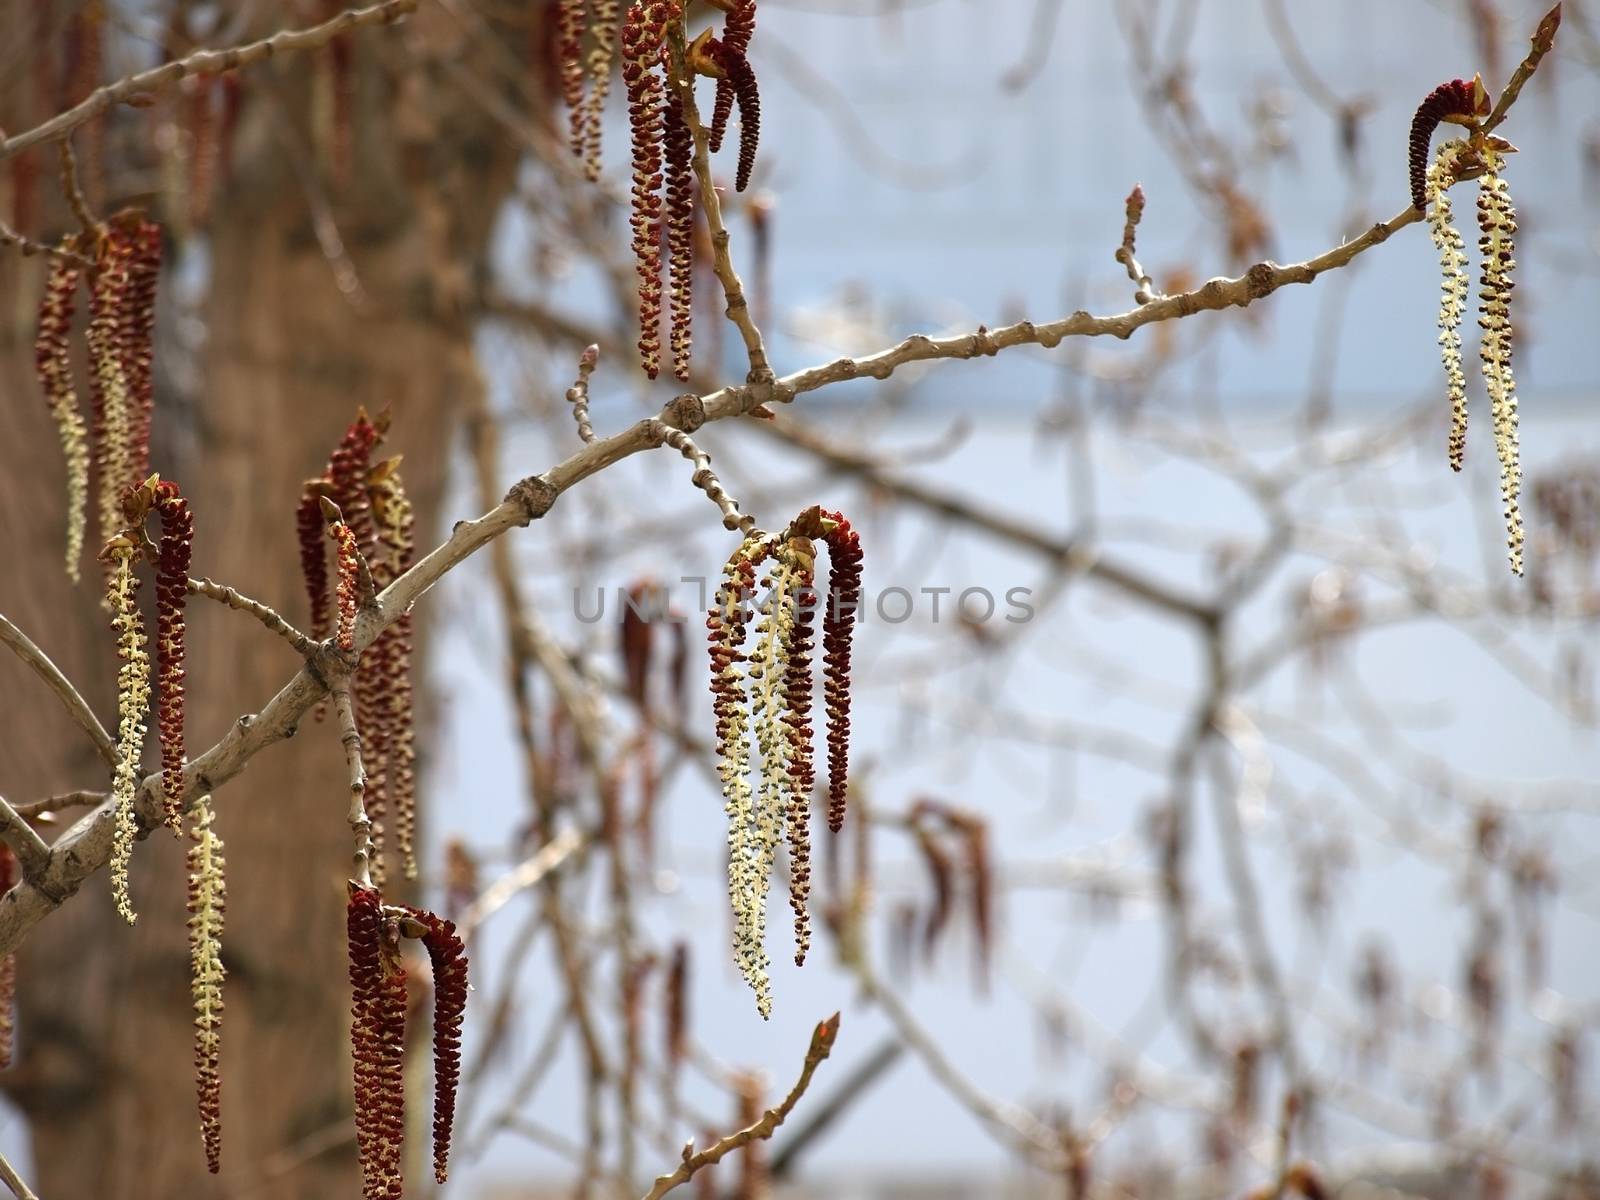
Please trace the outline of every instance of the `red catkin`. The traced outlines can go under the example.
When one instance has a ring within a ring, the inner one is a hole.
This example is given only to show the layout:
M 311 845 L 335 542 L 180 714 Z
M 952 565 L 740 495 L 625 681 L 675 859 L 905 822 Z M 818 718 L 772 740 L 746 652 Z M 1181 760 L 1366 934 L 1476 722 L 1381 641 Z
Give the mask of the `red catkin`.
M 835 526 L 825 534 L 830 554 L 829 586 L 823 625 L 824 661 L 824 698 L 827 711 L 829 774 L 829 828 L 836 833 L 842 828 L 847 805 L 851 686 L 851 644 L 856 611 L 860 602 L 862 555 L 859 537 L 841 513 L 823 513 Z
M 184 704 L 186 671 L 184 614 L 194 533 L 193 520 L 189 505 L 175 482 L 163 479 L 155 485 L 152 506 L 160 517 L 161 525 L 156 584 L 157 650 L 157 683 L 156 700 L 162 763 L 163 813 L 166 823 L 178 833 L 182 830 L 183 771 L 185 763 Z
M 665 179 L 666 195 L 666 229 L 671 278 L 671 345 L 675 378 L 685 382 L 689 381 L 692 348 L 694 246 L 694 193 L 692 167 L 692 137 L 679 95 L 675 91 L 667 99 L 664 116 Z
M 756 0 L 739 0 L 726 17 L 721 41 L 731 52 L 741 57 L 746 55 L 754 32 L 756 17 Z M 725 74 L 717 82 L 712 121 L 708 131 L 709 150 L 714 153 L 720 151 L 735 100 L 735 92 L 733 80 Z
M 1426 209 L 1426 178 L 1431 137 L 1441 121 L 1449 120 L 1465 124 L 1489 113 L 1487 96 L 1478 80 L 1457 79 L 1438 85 L 1420 104 L 1413 117 L 1409 139 L 1409 173 L 1412 204 L 1418 210 Z
M 432 963 L 434 1000 L 433 1045 L 435 1092 L 433 1127 L 434 1180 L 441 1185 L 447 1180 L 449 1154 L 461 1064 L 460 1038 L 468 989 L 468 963 L 463 943 L 453 923 L 423 910 L 407 909 L 425 928 L 422 940 Z
M 400 967 L 392 928 L 384 916 L 380 895 L 375 889 L 352 887 L 347 909 L 347 930 L 352 1006 L 352 1043 L 357 1144 L 363 1179 L 363 1200 L 400 1200 L 402 1193 L 402 1157 L 404 1130 L 403 1058 L 406 1009 L 405 971 Z

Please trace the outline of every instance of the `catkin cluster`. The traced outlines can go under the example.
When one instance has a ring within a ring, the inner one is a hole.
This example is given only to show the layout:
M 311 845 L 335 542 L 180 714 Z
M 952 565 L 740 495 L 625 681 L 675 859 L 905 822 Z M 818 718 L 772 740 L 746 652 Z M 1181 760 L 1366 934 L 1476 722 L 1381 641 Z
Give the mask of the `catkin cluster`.
M 387 429 L 387 416 L 372 420 L 361 410 L 334 451 L 322 476 L 306 481 L 295 517 L 303 578 L 310 606 L 312 635 L 320 640 L 333 636 L 342 649 L 353 650 L 363 565 L 380 592 L 412 566 L 415 556 L 414 514 L 400 473 L 400 456 L 375 461 L 373 456 Z M 415 741 L 411 685 L 412 623 L 408 613 L 385 628 L 364 653 L 354 682 L 354 699 L 368 773 L 365 796 L 367 812 L 373 823 L 373 878 L 381 885 L 385 876 L 386 823 L 392 810 L 401 867 L 408 878 L 415 878 Z M 327 556 L 329 540 L 333 544 L 335 569 L 331 591 Z
M 747 56 L 756 21 L 756 0 L 728 0 L 720 38 L 709 28 L 691 42 L 684 65 L 689 73 L 688 84 L 674 77 L 667 36 L 685 20 L 683 0 L 634 0 L 618 27 L 618 0 L 557 0 L 556 43 L 562 96 L 569 110 L 569 142 L 592 181 L 600 175 L 600 119 L 612 58 L 620 53 L 629 117 L 632 173 L 631 226 L 640 305 L 640 362 L 651 379 L 659 376 L 664 289 L 662 243 L 665 236 L 670 276 L 671 351 L 675 377 L 687 381 L 691 357 L 696 191 L 693 169 L 694 139 L 681 87 L 690 86 L 696 74 L 717 80 L 716 100 L 706 138 L 711 153 L 721 148 L 735 105 L 740 114 L 740 147 L 735 188 L 743 192 L 750 183 L 759 144 L 760 104 L 758 82 Z
M 156 292 L 162 253 L 162 230 L 130 209 L 91 232 L 74 237 L 68 248 L 93 264 L 86 270 L 64 257 L 53 261 L 40 305 L 35 343 L 35 365 L 66 459 L 68 495 L 66 553 L 68 574 L 76 580 L 84 537 L 92 461 L 98 487 L 101 540 L 109 540 L 121 526 L 120 503 L 126 488 L 137 486 L 148 472 L 153 390 L 152 357 Z M 89 292 L 89 318 L 85 332 L 91 419 L 85 422 L 74 385 L 70 349 L 76 290 L 85 277 Z
M 803 964 L 809 944 L 810 824 L 813 786 L 812 639 L 816 608 L 823 607 L 824 693 L 829 713 L 830 825 L 836 833 L 844 820 L 847 789 L 851 635 L 860 592 L 861 555 L 858 538 L 843 515 L 814 508 L 804 510 L 781 536 L 757 532 L 745 538 L 724 567 L 724 581 L 707 621 L 717 754 L 728 822 L 729 892 L 734 918 L 735 963 L 756 995 L 758 1012 L 770 1016 L 771 996 L 765 940 L 766 901 L 778 841 L 787 833 L 797 965 Z M 816 543 L 826 543 L 830 557 L 829 597 L 820 602 L 814 586 Z M 756 637 L 748 653 L 744 646 L 751 631 Z M 751 779 L 759 757 L 760 775 Z
M 357 1137 L 365 1200 L 398 1200 L 403 1195 L 404 1085 L 404 1049 L 407 1011 L 406 974 L 399 955 L 402 936 L 418 937 L 430 958 L 434 996 L 433 1045 L 435 1087 L 433 1129 L 435 1182 L 445 1183 L 460 1070 L 460 1036 L 468 990 L 467 963 L 463 944 L 453 924 L 419 908 L 386 908 L 377 889 L 352 885 L 347 910 L 347 931 L 352 1004 L 352 1040 Z
M 1430 93 L 1414 115 L 1409 146 L 1409 165 L 1414 206 L 1426 211 L 1433 243 L 1439 252 L 1442 273 L 1439 336 L 1451 413 L 1448 452 L 1450 466 L 1458 472 L 1463 466 L 1468 415 L 1460 326 L 1467 302 L 1468 282 L 1464 239 L 1455 224 L 1447 190 L 1468 172 L 1478 177 L 1480 365 L 1490 403 L 1511 571 L 1523 573 L 1523 526 L 1520 505 L 1521 476 L 1515 383 L 1512 367 L 1513 331 L 1510 304 L 1514 286 L 1516 214 L 1502 170 L 1509 144 L 1479 128 L 1478 121 L 1492 110 L 1480 78 L 1444 83 Z M 1470 130 L 1468 138 L 1445 143 L 1427 167 L 1430 137 L 1441 120 L 1464 125 Z

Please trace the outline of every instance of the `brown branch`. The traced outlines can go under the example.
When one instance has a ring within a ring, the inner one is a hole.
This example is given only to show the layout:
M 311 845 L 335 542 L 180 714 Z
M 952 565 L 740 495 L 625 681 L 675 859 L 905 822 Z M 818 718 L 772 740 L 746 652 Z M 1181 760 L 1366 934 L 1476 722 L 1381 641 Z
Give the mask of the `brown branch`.
M 4 798 L 0 796 L 0 838 L 15 854 L 25 879 L 36 880 L 40 878 L 49 865 L 51 849 L 14 808 Z
M 54 795 L 16 807 L 17 814 L 24 819 L 47 823 L 54 820 L 54 814 L 64 809 L 97 805 L 105 801 L 107 793 L 100 791 L 79 790 Z
M 70 209 L 84 231 L 91 234 L 101 223 L 92 210 L 82 188 L 75 153 L 69 136 L 65 136 L 57 144 L 61 188 Z
M 85 268 L 93 266 L 89 259 L 63 246 L 54 246 L 36 241 L 17 231 L 3 221 L 0 221 L 0 246 L 14 247 L 25 257 L 43 255 L 68 261 Z
M 1511 106 L 1516 100 L 1525 84 L 1533 75 L 1543 59 L 1553 46 L 1562 15 L 1562 4 L 1558 2 L 1542 18 L 1532 38 L 1529 52 L 1515 70 L 1482 128 L 1485 133 L 1492 131 L 1504 121 Z
M 1409 207 L 1392 219 L 1374 226 L 1362 236 L 1304 262 L 1285 266 L 1262 261 L 1237 278 L 1216 278 L 1189 292 L 1162 298 L 1127 313 L 1101 318 L 1082 311 L 1043 326 L 1027 320 L 997 330 L 939 339 L 917 334 L 893 347 L 862 358 L 844 358 L 770 382 L 727 387 L 706 395 L 696 415 L 708 421 L 743 415 L 768 400 L 788 402 L 803 393 L 864 375 L 883 380 L 908 362 L 987 356 L 1018 345 L 1056 346 L 1068 336 L 1128 336 L 1146 324 L 1255 303 L 1287 283 L 1308 283 L 1324 273 L 1344 266 L 1422 216 Z M 590 444 L 541 475 L 531 476 L 515 484 L 504 501 L 477 519 L 458 522 L 449 538 L 386 588 L 359 616 L 355 638 L 357 654 L 451 569 L 504 534 L 544 515 L 564 491 L 635 453 L 661 446 L 657 422 L 672 428 L 691 428 L 675 401 L 657 416 Z M 241 717 L 223 738 L 185 768 L 183 798 L 185 805 L 237 775 L 262 748 L 292 735 L 299 720 L 329 688 L 328 680 L 344 668 L 339 652 L 322 649 L 258 713 Z M 101 805 L 63 836 L 43 887 L 15 887 L 0 904 L 0 956 L 16 948 L 25 933 L 110 860 L 113 814 L 110 805 Z M 158 819 L 159 774 L 147 779 L 136 800 L 143 821 L 152 826 Z
M 376 23 L 389 23 L 416 10 L 419 0 L 387 0 L 364 8 L 348 10 L 323 23 L 300 29 L 282 30 L 262 40 L 231 48 L 203 50 L 151 69 L 128 76 L 97 89 L 77 105 L 31 129 L 0 141 L 0 161 L 33 146 L 54 139 L 61 139 L 115 105 L 174 86 L 185 78 L 222 74 L 279 54 L 320 48 L 356 28 Z
M 4 1156 L 0 1154 L 0 1182 L 3 1182 L 17 1200 L 40 1200 L 37 1196 L 22 1179 Z
M 0 613 L 0 642 L 6 645 L 45 682 L 95 744 L 96 748 L 108 767 L 114 766 L 116 759 L 115 743 L 74 686 L 47 656 L 4 615 Z
M 757 1122 L 723 1138 L 703 1151 L 694 1152 L 692 1140 L 685 1144 L 680 1165 L 672 1172 L 658 1177 L 643 1200 L 655 1200 L 688 1181 L 698 1171 L 721 1160 L 724 1156 L 757 1140 L 767 1139 L 781 1125 L 804 1094 L 818 1065 L 831 1054 L 841 1016 L 836 1013 L 816 1027 L 798 1079 L 782 1103 L 766 1110 Z
M 371 863 L 373 855 L 372 823 L 365 806 L 365 791 L 367 778 L 362 756 L 362 741 L 349 688 L 344 682 L 334 688 L 334 700 L 348 771 L 350 799 L 347 819 L 354 837 L 352 878 L 364 888 L 372 888 Z
M 187 579 L 188 593 L 208 597 L 230 608 L 253 616 L 269 630 L 283 639 L 302 656 L 309 656 L 317 650 L 317 643 L 265 604 L 250 598 L 232 588 L 202 577 Z

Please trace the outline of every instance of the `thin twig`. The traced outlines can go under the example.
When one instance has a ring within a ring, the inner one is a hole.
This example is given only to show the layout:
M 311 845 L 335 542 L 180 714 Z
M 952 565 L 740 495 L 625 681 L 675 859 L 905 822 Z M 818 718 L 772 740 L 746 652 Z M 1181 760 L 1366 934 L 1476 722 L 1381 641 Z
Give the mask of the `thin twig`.
M 74 686 L 47 656 L 4 615 L 0 613 L 0 641 L 12 649 L 52 690 L 76 721 L 90 737 L 108 767 L 114 766 L 116 759 L 115 743 Z
M 265 604 L 250 598 L 232 588 L 206 578 L 190 578 L 186 581 L 188 593 L 208 597 L 230 608 L 253 616 L 269 630 L 283 639 L 302 656 L 310 655 L 317 649 L 317 643 Z
M 757 524 L 754 516 L 740 512 L 738 503 L 727 491 L 710 465 L 710 457 L 682 430 L 663 425 L 658 426 L 662 443 L 676 450 L 696 468 L 690 480 L 710 498 L 722 514 L 724 527 L 732 532 L 736 530 L 748 535 L 755 531 Z M 699 402 L 694 396 L 686 396 L 679 399 Z
M 4 798 L 0 796 L 0 838 L 14 853 L 20 865 L 24 879 L 35 881 L 41 877 L 49 866 L 50 848 L 37 833 Z
M 89 259 L 63 245 L 52 245 L 40 242 L 25 236 L 0 219 L 0 246 L 14 247 L 25 257 L 43 255 L 71 262 L 80 267 L 87 268 L 93 265 Z
M 804 1094 L 818 1065 L 829 1057 L 838 1031 L 840 1016 L 836 1013 L 816 1027 L 798 1079 L 782 1103 L 769 1109 L 754 1123 L 720 1140 L 703 1151 L 694 1152 L 692 1140 L 684 1145 L 681 1164 L 672 1172 L 658 1177 L 643 1200 L 655 1200 L 688 1181 L 698 1170 L 718 1162 L 729 1153 L 754 1141 L 766 1139 L 780 1126 Z
M 773 377 L 761 333 L 756 324 L 730 253 L 730 235 L 723 222 L 720 199 L 710 163 L 709 136 L 701 121 L 694 91 L 694 75 L 686 63 L 686 49 L 682 26 L 675 24 L 669 33 L 671 48 L 671 78 L 668 83 L 678 91 L 685 121 L 692 133 L 694 145 L 693 163 L 699 186 L 699 197 L 713 249 L 713 267 L 725 297 L 727 317 L 739 331 L 744 342 L 750 366 L 749 380 L 754 384 L 770 383 Z
M 365 25 L 391 22 L 416 10 L 419 0 L 387 0 L 365 8 L 348 10 L 316 26 L 282 31 L 256 42 L 228 48 L 202 50 L 154 68 L 125 77 L 96 90 L 78 104 L 35 127 L 0 141 L 0 161 L 45 141 L 62 138 L 119 103 L 172 87 L 186 78 L 222 74 L 278 54 L 322 48 L 341 35 Z
M 517 895 L 536 886 L 589 842 L 588 836 L 570 828 L 560 834 L 481 892 L 457 919 L 458 934 L 466 942 L 484 921 L 508 903 Z
M 589 396 L 589 381 L 598 363 L 599 349 L 598 344 L 590 344 L 580 355 L 577 379 L 566 393 L 566 398 L 571 404 L 580 439 L 585 444 L 593 443 L 597 438 L 589 418 L 588 410 Z
M 14 1195 L 17 1200 L 38 1200 L 40 1199 L 22 1179 L 4 1156 L 0 1154 L 0 1179 Z
M 46 823 L 52 821 L 55 813 L 65 809 L 97 805 L 106 799 L 107 793 L 100 791 L 79 790 L 54 795 L 16 807 L 17 814 L 24 819 Z
M 372 886 L 370 867 L 373 855 L 372 824 L 364 803 L 366 775 L 362 757 L 362 742 L 348 685 L 341 684 L 334 689 L 334 700 L 348 771 L 350 801 L 347 819 L 354 836 L 352 878 L 365 889 Z
M 101 223 L 94 214 L 82 189 L 76 158 L 70 136 L 65 136 L 57 144 L 61 187 L 70 208 L 85 233 L 92 233 Z
M 1492 131 L 1502 123 L 1523 87 L 1536 71 L 1541 61 L 1553 46 L 1562 15 L 1562 4 L 1558 2 L 1543 16 L 1532 37 L 1530 50 L 1515 70 L 1482 128 L 1485 133 Z

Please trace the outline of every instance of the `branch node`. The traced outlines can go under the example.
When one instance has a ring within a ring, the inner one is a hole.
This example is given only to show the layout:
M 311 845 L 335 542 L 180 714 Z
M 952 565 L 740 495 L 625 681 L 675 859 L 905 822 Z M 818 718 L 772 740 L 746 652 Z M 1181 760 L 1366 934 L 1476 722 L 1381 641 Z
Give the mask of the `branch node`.
M 522 505 L 524 514 L 523 525 L 527 525 L 545 515 L 553 505 L 559 493 L 558 489 L 541 474 L 521 479 L 508 490 L 504 500 Z

